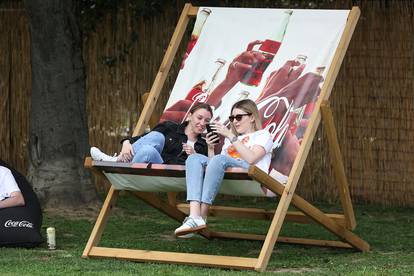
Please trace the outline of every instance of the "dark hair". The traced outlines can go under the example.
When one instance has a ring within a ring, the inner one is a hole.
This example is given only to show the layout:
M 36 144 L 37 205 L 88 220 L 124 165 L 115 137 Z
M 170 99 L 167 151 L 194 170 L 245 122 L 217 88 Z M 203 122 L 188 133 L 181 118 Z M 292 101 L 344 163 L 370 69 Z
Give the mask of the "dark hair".
M 189 111 L 187 112 L 190 114 L 192 114 L 199 109 L 206 109 L 211 115 L 212 117 L 213 115 L 213 111 L 210 105 L 206 103 L 198 103 L 194 105 L 193 105 Z

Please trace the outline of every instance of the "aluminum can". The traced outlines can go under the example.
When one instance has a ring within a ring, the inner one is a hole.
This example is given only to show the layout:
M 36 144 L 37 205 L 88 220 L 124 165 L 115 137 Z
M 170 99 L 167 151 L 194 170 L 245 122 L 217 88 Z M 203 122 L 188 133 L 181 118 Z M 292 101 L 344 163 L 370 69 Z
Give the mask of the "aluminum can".
M 52 250 L 56 249 L 55 229 L 54 227 L 53 227 L 49 227 L 46 229 L 47 237 L 47 241 L 48 249 Z

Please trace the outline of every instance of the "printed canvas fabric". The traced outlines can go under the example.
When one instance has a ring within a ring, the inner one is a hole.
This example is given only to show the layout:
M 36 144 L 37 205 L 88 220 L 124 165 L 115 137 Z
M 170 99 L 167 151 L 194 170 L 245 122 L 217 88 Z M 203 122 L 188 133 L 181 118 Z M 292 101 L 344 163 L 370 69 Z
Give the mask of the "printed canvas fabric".
M 161 119 L 182 122 L 186 117 L 188 111 L 196 102 L 208 102 L 214 109 L 214 119 L 227 124 L 231 106 L 236 101 L 248 98 L 256 102 L 260 112 L 263 125 L 273 136 L 273 159 L 268 173 L 284 184 L 287 180 L 317 99 L 345 26 L 349 10 L 245 9 L 200 7 L 187 50 L 183 58 L 179 74 Z

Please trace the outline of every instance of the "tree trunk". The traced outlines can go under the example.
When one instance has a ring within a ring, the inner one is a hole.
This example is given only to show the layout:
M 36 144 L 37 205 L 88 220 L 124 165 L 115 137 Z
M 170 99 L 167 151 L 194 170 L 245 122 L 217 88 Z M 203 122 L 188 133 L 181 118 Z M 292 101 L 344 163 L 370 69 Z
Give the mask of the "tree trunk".
M 25 0 L 25 6 L 30 17 L 32 60 L 32 89 L 30 139 L 30 160 L 28 177 L 41 201 L 46 207 L 66 206 L 76 206 L 96 199 L 96 194 L 89 175 L 83 168 L 83 159 L 88 148 L 88 135 L 85 96 L 85 74 L 81 48 L 82 42 L 79 27 L 75 15 L 75 8 L 74 1 L 64 0 Z

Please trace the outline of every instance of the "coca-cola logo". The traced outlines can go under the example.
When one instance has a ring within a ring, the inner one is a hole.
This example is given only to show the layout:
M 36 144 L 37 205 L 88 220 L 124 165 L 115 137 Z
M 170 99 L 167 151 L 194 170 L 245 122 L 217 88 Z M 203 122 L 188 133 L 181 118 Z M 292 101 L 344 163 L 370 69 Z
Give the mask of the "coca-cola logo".
M 265 120 L 266 120 L 274 116 L 280 105 L 284 107 L 281 109 L 285 111 L 281 117 L 280 121 L 276 122 L 270 120 L 264 122 L 264 128 L 267 129 L 273 138 L 274 143 L 273 145 L 273 149 L 278 148 L 282 145 L 285 136 L 289 128 L 289 121 L 290 113 L 294 110 L 293 101 L 290 104 L 286 97 L 271 96 L 260 102 L 257 105 Z
M 198 102 L 204 103 L 206 101 L 208 94 L 204 92 L 200 92 L 196 94 L 192 97 L 192 99 L 193 101 Z
M 282 104 L 287 113 L 289 113 L 293 107 L 293 100 L 291 104 L 286 97 L 271 96 L 267 98 L 258 103 L 257 104 L 258 109 L 260 110 L 264 118 L 267 119 L 273 116 L 278 109 L 279 105 Z
M 33 223 L 32 223 L 28 221 L 22 220 L 24 221 L 19 221 L 7 220 L 4 225 L 4 227 L 8 228 L 11 227 L 18 227 L 33 228 Z

